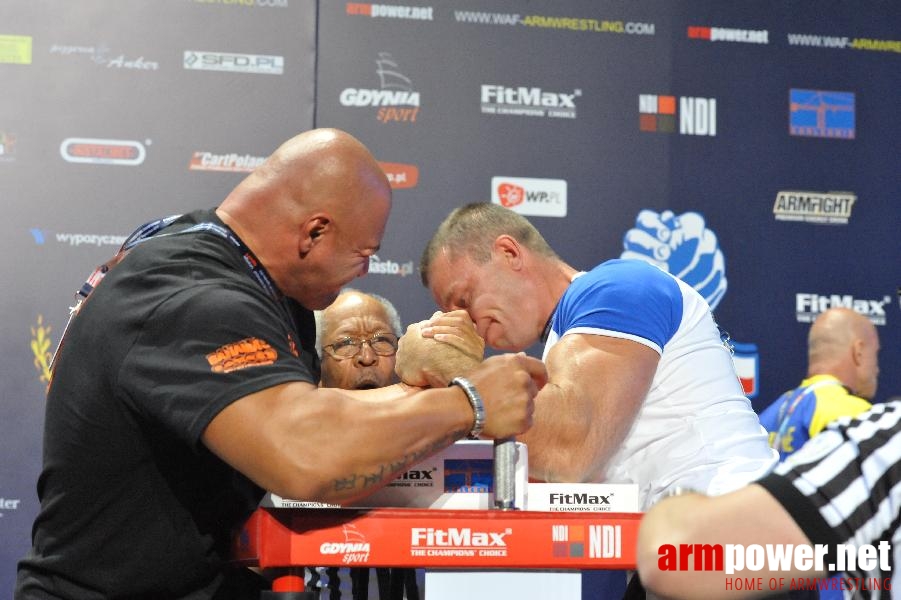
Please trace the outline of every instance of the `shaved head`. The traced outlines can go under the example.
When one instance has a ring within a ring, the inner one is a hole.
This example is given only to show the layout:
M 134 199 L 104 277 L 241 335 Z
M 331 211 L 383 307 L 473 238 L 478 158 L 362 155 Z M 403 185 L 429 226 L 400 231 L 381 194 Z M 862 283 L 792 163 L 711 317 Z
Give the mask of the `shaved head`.
M 836 307 L 821 313 L 810 328 L 808 339 L 808 375 L 831 374 L 839 378 L 858 395 L 865 398 L 872 398 L 875 393 L 878 374 L 878 360 L 879 341 L 877 329 L 866 317 L 848 308 Z
M 386 176 L 368 149 L 356 138 L 341 130 L 325 128 L 304 132 L 285 142 L 235 188 L 217 209 L 217 214 L 247 244 L 267 270 L 281 291 L 310 309 L 320 309 L 331 303 L 345 284 L 367 273 L 369 257 L 378 250 L 391 206 L 391 190 Z

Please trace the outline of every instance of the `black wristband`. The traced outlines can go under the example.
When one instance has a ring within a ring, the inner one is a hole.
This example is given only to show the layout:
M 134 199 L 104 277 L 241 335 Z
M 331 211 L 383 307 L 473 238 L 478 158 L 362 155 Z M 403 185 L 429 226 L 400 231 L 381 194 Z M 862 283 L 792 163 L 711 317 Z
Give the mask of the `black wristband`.
M 449 386 L 455 385 L 461 388 L 464 392 L 472 408 L 474 415 L 474 422 L 471 430 L 467 437 L 470 439 L 477 439 L 481 433 L 485 422 L 485 414 L 484 405 L 481 397 L 473 384 L 468 380 L 462 377 L 456 377 L 450 381 Z

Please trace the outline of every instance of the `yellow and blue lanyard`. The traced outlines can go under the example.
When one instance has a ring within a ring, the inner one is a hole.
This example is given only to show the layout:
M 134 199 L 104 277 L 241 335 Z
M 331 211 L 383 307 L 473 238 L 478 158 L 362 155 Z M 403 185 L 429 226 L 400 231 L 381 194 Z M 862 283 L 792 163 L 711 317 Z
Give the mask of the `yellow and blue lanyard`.
M 833 380 L 826 380 L 813 383 L 796 391 L 794 396 L 781 404 L 777 420 L 778 426 L 776 430 L 776 434 L 770 446 L 782 454 L 781 447 L 782 440 L 788 430 L 791 417 L 795 410 L 802 400 L 817 389 L 829 385 L 841 385 L 841 383 Z

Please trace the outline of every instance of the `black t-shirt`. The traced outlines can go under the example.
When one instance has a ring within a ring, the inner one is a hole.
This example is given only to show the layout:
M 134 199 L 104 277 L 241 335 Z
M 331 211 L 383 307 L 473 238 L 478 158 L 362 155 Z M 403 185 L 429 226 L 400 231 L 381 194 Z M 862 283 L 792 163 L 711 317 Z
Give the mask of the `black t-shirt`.
M 212 211 L 199 211 L 181 218 L 162 232 L 133 248 L 90 295 L 73 321 L 60 350 L 47 399 L 43 467 L 37 488 L 42 507 L 33 527 L 33 549 L 19 564 L 16 598 L 227 598 L 229 569 L 225 563 L 232 536 L 258 503 L 264 491 L 212 454 L 201 442 L 202 433 L 219 411 L 243 396 L 289 381 L 318 382 L 313 314 L 292 301 L 269 294 L 255 279 L 242 253 L 230 240 L 212 231 L 174 233 L 200 221 L 223 225 Z

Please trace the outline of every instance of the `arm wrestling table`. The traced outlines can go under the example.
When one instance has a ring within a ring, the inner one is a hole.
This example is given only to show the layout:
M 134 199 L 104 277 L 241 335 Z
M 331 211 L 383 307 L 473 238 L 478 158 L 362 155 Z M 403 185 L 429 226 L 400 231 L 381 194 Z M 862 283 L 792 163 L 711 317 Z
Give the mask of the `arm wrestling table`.
M 450 510 L 419 508 L 335 508 L 260 508 L 251 517 L 233 542 L 233 559 L 239 564 L 259 568 L 273 575 L 272 592 L 264 592 L 264 598 L 287 600 L 314 599 L 312 592 L 304 592 L 304 566 L 464 568 L 483 570 L 527 569 L 542 570 L 629 569 L 635 568 L 636 542 L 641 513 L 553 512 L 510 510 L 509 499 L 513 497 L 512 471 L 502 442 L 495 445 L 495 510 Z

